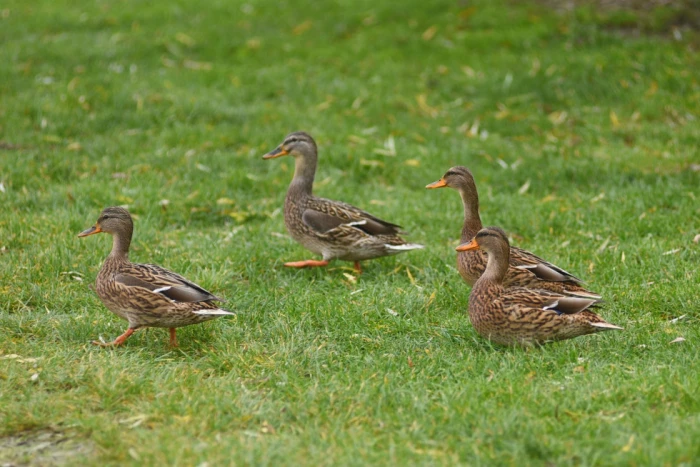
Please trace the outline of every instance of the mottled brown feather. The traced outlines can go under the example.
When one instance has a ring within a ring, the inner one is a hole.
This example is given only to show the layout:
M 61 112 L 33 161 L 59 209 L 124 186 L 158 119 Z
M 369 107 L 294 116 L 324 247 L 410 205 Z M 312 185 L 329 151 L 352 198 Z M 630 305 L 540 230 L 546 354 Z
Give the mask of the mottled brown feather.
M 337 259 L 348 261 L 360 261 L 399 253 L 413 249 L 422 248 L 422 245 L 408 243 L 401 236 L 400 226 L 383 220 L 365 211 L 346 203 L 313 196 L 312 191 L 317 162 L 317 145 L 311 136 L 303 132 L 296 132 L 287 136 L 282 144 L 268 155 L 276 157 L 280 154 L 289 154 L 295 158 L 295 173 L 285 198 L 284 213 L 285 224 L 291 236 L 304 247 L 313 252 L 322 256 L 325 261 Z
M 112 207 L 104 210 L 96 224 L 101 230 L 113 236 L 113 249 L 104 262 L 96 278 L 95 289 L 99 298 L 108 309 L 129 323 L 129 328 L 134 330 L 144 327 L 176 328 L 206 321 L 228 314 L 235 314 L 220 308 L 215 302 L 221 300 L 198 285 L 173 272 L 156 265 L 131 263 L 127 257 L 133 231 L 133 222 L 128 212 L 122 208 Z M 209 309 L 212 313 L 206 314 Z
M 573 294 L 595 298 L 601 297 L 597 294 L 588 290 L 582 285 L 582 281 L 574 275 L 526 250 L 511 246 L 510 257 L 510 265 L 503 283 L 508 286 L 517 286 L 548 290 L 562 294 Z M 483 227 L 479 212 L 479 201 L 477 189 L 472 173 L 466 167 L 458 166 L 448 170 L 441 179 L 446 187 L 454 188 L 462 197 L 464 212 L 464 219 L 461 236 L 461 242 L 466 242 L 472 239 Z M 484 272 L 487 262 L 487 256 L 482 250 L 461 252 L 457 253 L 457 267 L 462 277 L 468 284 L 473 285 Z
M 589 309 L 599 304 L 601 300 L 564 295 L 549 291 L 508 286 L 504 281 L 509 271 L 509 247 L 507 239 L 504 234 L 479 237 L 482 232 L 488 232 L 494 228 L 485 228 L 475 238 L 481 250 L 485 250 L 488 257 L 488 261 L 485 272 L 475 283 L 470 294 L 468 311 L 471 323 L 479 334 L 496 343 L 503 345 L 521 345 L 540 344 L 613 329 L 622 329 L 608 323 Z

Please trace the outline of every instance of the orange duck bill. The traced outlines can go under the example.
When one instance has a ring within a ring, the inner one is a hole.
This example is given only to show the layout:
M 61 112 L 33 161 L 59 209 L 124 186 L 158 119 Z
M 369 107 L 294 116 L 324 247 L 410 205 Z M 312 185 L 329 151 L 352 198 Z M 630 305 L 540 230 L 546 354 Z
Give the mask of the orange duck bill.
M 95 224 L 94 226 L 87 229 L 83 231 L 78 234 L 79 237 L 84 237 L 102 232 L 101 228 L 99 224 Z
M 441 188 L 447 186 L 447 184 L 444 179 L 445 178 L 441 178 L 441 179 L 435 182 L 429 184 L 424 188 L 429 189 Z
M 470 242 L 461 244 L 460 245 L 456 247 L 456 251 L 461 252 L 466 251 L 470 251 L 475 250 L 480 248 L 478 243 L 477 243 L 476 239 L 472 239 Z
M 282 146 L 280 145 L 275 149 L 269 152 L 262 157 L 264 159 L 270 159 L 279 157 L 284 156 L 289 154 L 287 150 Z

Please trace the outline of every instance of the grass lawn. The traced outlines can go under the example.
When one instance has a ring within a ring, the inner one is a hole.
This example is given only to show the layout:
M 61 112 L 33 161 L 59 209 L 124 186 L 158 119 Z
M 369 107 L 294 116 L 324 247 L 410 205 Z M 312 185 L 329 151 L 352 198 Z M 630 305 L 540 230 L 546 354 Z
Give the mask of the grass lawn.
M 562 14 L 528 2 L 376 1 L 127 1 L 9 0 L 0 11 L 0 461 L 102 465 L 342 464 L 593 465 L 692 465 L 700 459 L 700 244 L 700 130 L 699 35 L 688 30 L 638 36 L 607 28 L 587 9 Z M 528 350 L 495 348 L 473 331 L 466 313 L 469 290 L 455 270 L 455 251 L 462 221 L 461 201 L 455 191 L 423 189 L 454 165 L 466 165 L 475 172 L 485 224 L 502 226 L 522 246 L 584 278 L 607 302 L 601 316 L 625 329 Z M 164 329 L 139 330 L 121 349 L 105 350 L 88 344 L 94 338 L 114 339 L 127 325 L 106 309 L 90 287 L 111 246 L 107 235 L 78 239 L 77 233 L 93 224 L 103 206 L 127 204 L 136 221 L 131 260 L 159 264 L 185 275 L 225 299 L 240 315 L 179 330 L 180 349 L 169 349 Z M 318 140 L 320 155 L 316 194 L 353 203 L 402 226 L 427 249 L 364 263 L 364 273 L 356 278 L 349 263 L 337 262 L 322 270 L 288 270 L 282 263 L 314 257 L 286 235 L 282 204 L 293 170 L 293 159 L 261 160 L 291 130 L 307 130 Z M 53 435 L 41 451 L 26 448 Z

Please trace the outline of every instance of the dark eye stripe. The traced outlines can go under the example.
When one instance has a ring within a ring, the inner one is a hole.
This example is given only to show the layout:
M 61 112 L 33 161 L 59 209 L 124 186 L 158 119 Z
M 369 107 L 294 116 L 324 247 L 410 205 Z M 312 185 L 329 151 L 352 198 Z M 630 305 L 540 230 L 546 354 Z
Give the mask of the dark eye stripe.
M 476 238 L 493 237 L 501 238 L 501 239 L 505 238 L 508 239 L 504 235 L 499 232 L 495 231 L 481 231 L 477 233 Z

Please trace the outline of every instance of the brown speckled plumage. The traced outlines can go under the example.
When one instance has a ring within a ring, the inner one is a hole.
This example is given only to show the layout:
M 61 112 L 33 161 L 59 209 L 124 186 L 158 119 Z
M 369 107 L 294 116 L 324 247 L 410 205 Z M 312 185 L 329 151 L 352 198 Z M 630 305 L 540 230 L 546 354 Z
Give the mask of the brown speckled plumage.
M 510 264 L 504 280 L 504 285 L 548 290 L 553 292 L 593 298 L 602 298 L 597 294 L 590 291 L 581 285 L 581 280 L 564 270 L 525 250 L 515 247 L 510 247 Z M 471 172 L 465 167 L 458 166 L 449 169 L 439 181 L 430 184 L 425 188 L 434 188 L 449 187 L 458 191 L 463 201 L 464 213 L 464 221 L 460 241 L 464 243 L 472 239 L 483 226 L 479 214 L 479 202 L 477 189 Z M 461 252 L 457 254 L 457 267 L 462 277 L 468 284 L 473 285 L 485 270 L 487 262 L 487 255 L 481 250 Z
M 235 314 L 217 306 L 215 302 L 222 300 L 181 276 L 156 265 L 131 263 L 127 257 L 133 231 L 133 222 L 128 211 L 119 207 L 110 207 L 103 210 L 94 227 L 81 232 L 80 237 L 102 232 L 110 233 L 114 239 L 111 254 L 106 258 L 96 279 L 95 289 L 103 304 L 111 311 L 128 322 L 128 330 L 113 342 L 106 344 L 94 342 L 99 345 L 120 345 L 136 330 L 143 327 L 158 327 L 170 329 L 171 345 L 176 345 L 175 328 L 196 324 L 222 316 Z
M 414 249 L 422 248 L 422 245 L 407 243 L 400 235 L 400 226 L 387 222 L 349 204 L 313 196 L 312 191 L 317 162 L 317 146 L 312 137 L 305 132 L 296 132 L 287 136 L 282 144 L 263 157 L 267 159 L 288 155 L 295 157 L 295 173 L 286 196 L 284 210 L 285 225 L 293 239 L 312 252 L 322 256 L 323 261 L 305 261 L 285 264 L 292 267 L 323 266 L 335 259 L 355 262 L 355 267 L 359 272 L 359 261 L 395 254 Z
M 488 257 L 486 270 L 476 282 L 470 293 L 468 310 L 471 323 L 479 334 L 495 343 L 503 345 L 520 345 L 543 344 L 547 342 L 568 339 L 579 336 L 608 330 L 623 329 L 608 323 L 591 311 L 600 301 L 595 299 L 560 294 L 548 291 L 506 286 L 504 280 L 509 268 L 509 243 L 505 234 L 500 228 L 488 227 L 479 231 L 471 242 L 460 245 L 457 251 L 466 250 L 483 249 Z

